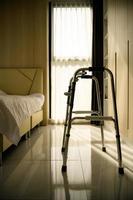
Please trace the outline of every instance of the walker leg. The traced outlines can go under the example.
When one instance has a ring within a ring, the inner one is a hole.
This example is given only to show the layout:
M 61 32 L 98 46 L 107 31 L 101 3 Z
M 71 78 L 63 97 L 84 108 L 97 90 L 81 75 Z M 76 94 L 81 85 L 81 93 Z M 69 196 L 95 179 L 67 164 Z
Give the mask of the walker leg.
M 62 152 L 66 151 L 65 150 L 65 146 L 64 148 L 65 144 L 66 131 L 67 129 L 68 123 L 69 109 L 69 105 L 67 104 L 66 117 L 64 125 L 64 131 L 63 135 L 62 148 Z
M 120 136 L 118 126 L 119 125 L 115 122 L 116 136 L 117 151 L 118 155 L 118 159 L 119 169 L 118 170 L 120 174 L 124 174 L 124 170 L 122 164 L 122 156 L 121 149 Z
M 2 166 L 2 152 L 0 152 L 0 166 Z
M 71 120 L 72 116 L 72 112 L 74 100 L 74 96 L 75 92 L 76 81 L 75 80 L 72 84 L 72 92 L 70 98 L 70 110 L 68 116 L 68 120 L 67 124 L 66 131 L 64 138 L 64 144 L 63 149 L 64 147 L 63 152 L 63 159 L 62 172 L 65 172 L 67 169 L 67 162 L 68 148 L 70 133 L 71 125 L 72 121 Z
M 67 170 L 67 164 L 68 152 L 69 138 L 71 137 L 67 136 L 66 135 L 65 146 L 65 150 L 63 154 L 63 159 L 62 172 L 66 172 Z
M 71 108 L 70 110 L 71 102 L 71 88 L 72 84 L 71 86 L 72 82 L 72 78 L 71 77 L 70 83 L 68 88 L 68 92 L 67 97 L 68 95 L 67 100 L 66 116 L 64 126 L 64 131 L 63 136 L 62 147 L 61 151 L 64 152 L 65 150 L 65 139 L 67 130 L 68 122 L 68 118 L 70 114 L 70 112 Z
M 67 163 L 68 149 L 70 135 L 71 123 L 71 118 L 72 112 L 71 110 L 68 122 L 67 132 L 64 143 L 66 143 L 64 145 L 65 151 L 63 153 L 63 159 L 62 172 L 65 172 L 67 169 Z
M 106 152 L 106 149 L 104 141 L 104 137 L 103 126 L 102 121 L 100 127 L 101 125 L 100 129 L 101 127 L 101 132 L 102 144 L 102 151 L 105 152 Z
M 115 121 L 114 121 L 116 132 L 116 138 L 117 148 L 118 156 L 119 170 L 118 170 L 120 174 L 124 174 L 124 170 L 122 164 L 122 157 L 121 148 L 120 135 L 119 130 L 118 117 L 117 110 L 116 97 L 115 93 L 114 78 L 112 72 L 108 69 L 106 69 L 110 75 L 111 81 L 112 95 L 113 105 L 114 111 L 114 115 Z
M 32 137 L 31 136 L 31 130 L 29 130 L 28 133 L 28 138 Z
M 96 89 L 97 102 L 98 106 L 98 112 L 100 115 L 101 117 L 102 115 L 102 110 L 101 101 L 100 92 L 99 83 L 97 79 L 95 79 L 97 78 L 93 76 L 93 79 L 95 83 Z M 102 146 L 102 151 L 106 152 L 106 148 L 104 144 L 104 138 L 103 125 L 103 121 L 101 121 L 100 124 L 101 132 Z

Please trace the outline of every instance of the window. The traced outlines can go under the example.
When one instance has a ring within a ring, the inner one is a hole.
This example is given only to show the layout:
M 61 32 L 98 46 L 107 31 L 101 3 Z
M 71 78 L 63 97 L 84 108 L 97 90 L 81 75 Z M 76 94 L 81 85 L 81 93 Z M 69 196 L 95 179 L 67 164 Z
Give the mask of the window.
M 63 122 L 65 117 L 66 103 L 67 98 L 64 96 L 64 92 L 66 92 L 68 88 L 69 82 L 70 79 L 76 70 L 82 67 L 87 67 L 91 65 L 92 47 L 92 15 L 90 7 L 83 4 L 79 6 L 66 6 L 60 7 L 58 6 L 53 8 L 52 31 L 52 52 L 51 75 L 51 98 L 52 96 L 51 103 L 51 117 L 56 123 Z M 91 80 L 84 80 L 77 84 L 76 93 L 76 97 L 74 103 L 74 108 L 80 110 L 91 110 Z

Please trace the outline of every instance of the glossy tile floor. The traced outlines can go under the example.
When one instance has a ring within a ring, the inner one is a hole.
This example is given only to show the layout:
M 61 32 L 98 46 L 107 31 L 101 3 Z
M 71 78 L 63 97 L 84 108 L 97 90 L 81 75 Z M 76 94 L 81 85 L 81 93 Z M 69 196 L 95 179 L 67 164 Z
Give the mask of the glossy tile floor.
M 32 131 L 31 138 L 27 140 L 23 140 L 20 142 L 18 147 L 12 147 L 3 154 L 3 165 L 0 169 L 0 199 L 25 200 L 65 200 L 63 199 L 72 200 L 128 200 L 133 199 L 133 174 L 129 169 L 133 170 L 133 150 L 122 143 L 123 160 L 124 164 L 125 175 L 119 175 L 118 172 L 116 148 L 115 139 L 112 134 L 106 131 L 105 134 L 105 139 L 107 146 L 107 153 L 101 152 L 101 144 L 99 128 L 86 125 L 72 125 L 69 147 L 67 173 L 62 174 L 61 171 L 62 161 L 61 146 L 63 131 L 63 126 L 56 125 L 58 126 L 50 125 L 52 126 L 40 127 L 36 128 Z

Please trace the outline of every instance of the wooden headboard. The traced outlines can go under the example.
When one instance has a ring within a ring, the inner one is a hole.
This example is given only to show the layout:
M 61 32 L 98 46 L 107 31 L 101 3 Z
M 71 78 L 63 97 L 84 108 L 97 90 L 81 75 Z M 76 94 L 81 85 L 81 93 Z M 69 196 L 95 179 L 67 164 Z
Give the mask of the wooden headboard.
M 9 94 L 27 95 L 33 93 L 43 93 L 43 69 L 41 68 L 37 68 L 33 67 L 35 68 L 0 68 L 0 89 L 4 91 Z

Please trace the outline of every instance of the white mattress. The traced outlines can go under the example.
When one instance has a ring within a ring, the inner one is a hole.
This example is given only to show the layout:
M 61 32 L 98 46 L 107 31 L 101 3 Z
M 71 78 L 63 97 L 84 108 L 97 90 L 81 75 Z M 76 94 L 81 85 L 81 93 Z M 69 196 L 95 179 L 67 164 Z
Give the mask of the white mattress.
M 0 133 L 5 134 L 7 137 L 12 143 L 17 145 L 21 137 L 20 138 L 19 128 L 24 119 L 31 116 L 34 113 L 42 109 L 42 107 L 44 103 L 44 95 L 43 95 L 39 93 L 35 93 L 37 94 L 26 95 L 28 96 L 10 95 L 4 95 L 0 94 Z

